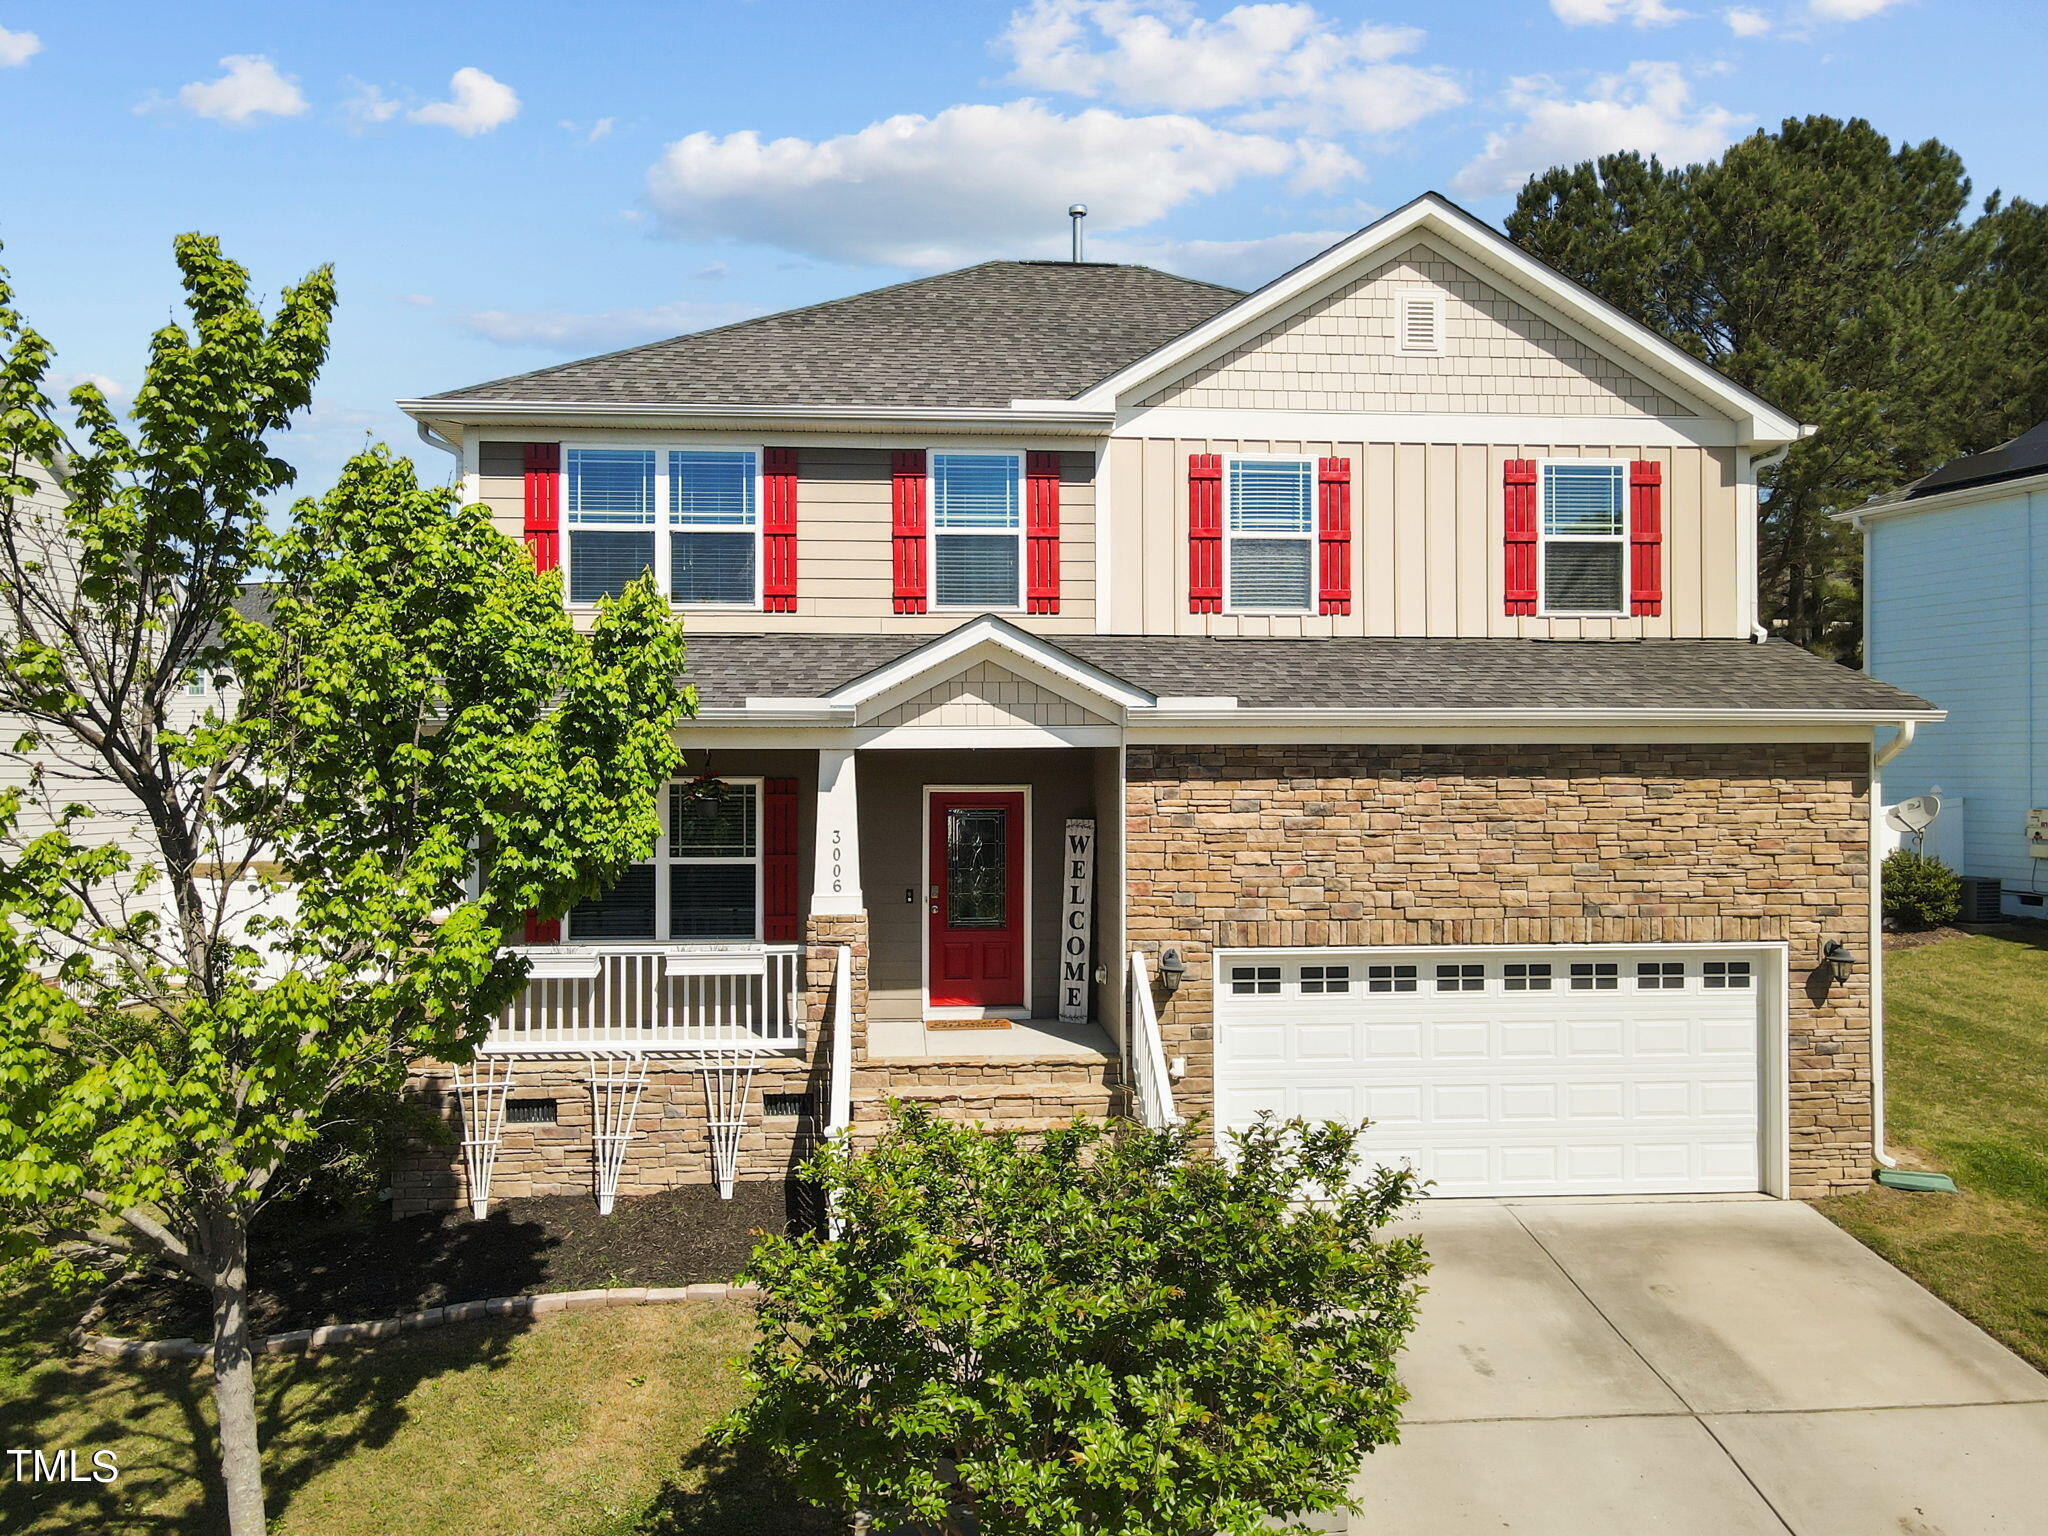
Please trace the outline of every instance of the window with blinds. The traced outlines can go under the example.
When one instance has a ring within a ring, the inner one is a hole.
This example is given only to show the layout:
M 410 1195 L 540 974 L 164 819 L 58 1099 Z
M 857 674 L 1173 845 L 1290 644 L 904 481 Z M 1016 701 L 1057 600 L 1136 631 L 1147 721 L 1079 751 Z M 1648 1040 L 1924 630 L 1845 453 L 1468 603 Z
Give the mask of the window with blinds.
M 1015 608 L 1021 604 L 1022 542 L 1022 463 L 1018 455 L 933 453 L 929 461 L 933 602 L 940 608 Z
M 751 450 L 712 451 L 597 448 L 569 448 L 564 455 L 567 587 L 571 602 L 587 603 L 618 594 L 645 571 L 653 571 L 658 588 L 677 604 L 757 607 L 760 524 L 758 505 L 759 454 Z
M 676 939 L 757 940 L 761 934 L 760 783 L 757 779 L 668 785 L 662 822 L 651 859 L 629 867 L 609 889 L 574 906 L 567 915 L 565 937 L 572 942 Z
M 1311 606 L 1315 524 L 1313 459 L 1229 459 L 1226 477 L 1226 579 L 1229 607 L 1234 610 L 1307 611 Z
M 1626 465 L 1619 463 L 1544 463 L 1540 472 L 1541 602 L 1543 612 L 1562 615 L 1614 615 L 1625 611 L 1624 577 L 1626 541 Z

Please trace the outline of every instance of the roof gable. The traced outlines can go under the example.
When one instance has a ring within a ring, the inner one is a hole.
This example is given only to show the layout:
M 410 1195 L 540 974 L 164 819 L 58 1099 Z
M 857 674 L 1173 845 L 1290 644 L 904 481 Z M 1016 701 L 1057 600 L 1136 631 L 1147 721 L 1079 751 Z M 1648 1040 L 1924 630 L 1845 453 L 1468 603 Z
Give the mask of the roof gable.
M 1669 394 L 1480 277 L 1420 238 L 1141 400 L 1143 405 L 1236 407 L 1252 403 L 1276 409 L 1469 411 L 1674 417 L 1692 414 Z M 1442 306 L 1441 350 L 1425 355 L 1402 351 L 1398 329 L 1401 302 L 1419 296 Z
M 1428 192 L 1321 253 L 1076 397 L 1081 408 L 1123 408 L 1155 396 L 1164 386 L 1214 362 L 1245 342 L 1331 295 L 1422 238 L 1474 275 L 1626 371 L 1664 388 L 1681 402 L 1734 421 L 1744 442 L 1765 445 L 1792 441 L 1804 434 L 1796 421 L 1522 250 L 1505 236 L 1437 194 Z

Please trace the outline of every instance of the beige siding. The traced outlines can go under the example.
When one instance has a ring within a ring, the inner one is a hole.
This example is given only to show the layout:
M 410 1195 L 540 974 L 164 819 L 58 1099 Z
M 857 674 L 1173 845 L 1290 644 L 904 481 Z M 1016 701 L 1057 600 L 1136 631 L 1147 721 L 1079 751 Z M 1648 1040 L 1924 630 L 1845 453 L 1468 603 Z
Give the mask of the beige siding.
M 1676 417 L 1690 414 L 1680 403 L 1426 245 L 1419 243 L 1140 402 L 1145 405 L 1293 410 Z M 1395 305 L 1402 292 L 1440 294 L 1446 315 L 1443 356 L 1404 355 L 1395 348 Z
M 1541 638 L 1738 637 L 1745 633 L 1746 611 L 1738 591 L 1742 548 L 1736 450 L 1615 443 L 1475 445 L 1291 440 L 1118 438 L 1109 447 L 1107 485 L 1119 522 L 1110 564 L 1117 584 L 1110 612 L 1115 632 L 1239 635 L 1495 636 Z M 1347 456 L 1353 474 L 1353 613 L 1341 616 L 1189 613 L 1187 595 L 1187 465 L 1191 453 Z M 1505 460 L 1554 458 L 1656 460 L 1664 472 L 1664 613 L 1658 617 L 1602 619 L 1508 617 L 1503 613 L 1502 486 Z
M 933 635 L 950 630 L 972 614 L 962 610 L 935 611 L 916 617 L 893 612 L 892 583 L 890 448 L 806 446 L 799 449 L 797 611 L 793 614 L 746 613 L 723 608 L 682 611 L 689 622 L 708 631 L 890 632 Z M 1024 628 L 1050 633 L 1095 631 L 1095 454 L 1091 451 L 1062 452 L 1061 535 L 1061 611 L 1055 615 L 1005 614 Z M 520 443 L 486 440 L 478 445 L 479 495 L 501 529 L 517 538 L 523 530 L 523 467 Z

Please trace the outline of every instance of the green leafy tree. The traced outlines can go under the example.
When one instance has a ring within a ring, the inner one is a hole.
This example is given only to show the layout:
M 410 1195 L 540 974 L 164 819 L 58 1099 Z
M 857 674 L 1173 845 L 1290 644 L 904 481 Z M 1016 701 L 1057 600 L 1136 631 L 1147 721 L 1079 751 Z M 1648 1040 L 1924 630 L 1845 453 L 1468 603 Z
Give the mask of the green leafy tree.
M 1344 1489 L 1361 1455 L 1396 1438 L 1403 1392 L 1393 1371 L 1427 1263 L 1418 1238 L 1379 1235 L 1416 1189 L 1411 1172 L 1379 1170 L 1356 1182 L 1358 1128 L 1258 1122 L 1224 1162 L 1198 1152 L 1196 1131 L 1070 1124 L 1032 1144 L 895 1105 L 893 1125 L 870 1152 L 829 1144 L 809 1164 L 841 1224 L 840 1237 L 767 1237 L 746 1271 L 765 1291 L 749 1373 L 755 1395 L 723 1426 L 724 1437 L 773 1457 L 808 1500 L 958 1536 L 1096 1532 L 1132 1536 L 1264 1532 L 1275 1518 L 1350 1506 Z
M 1859 542 L 1827 516 L 1893 488 L 1959 454 L 1992 446 L 2031 425 L 2048 406 L 2048 248 L 2038 207 L 2020 202 L 1966 221 L 1972 187 L 1958 155 L 1937 141 L 1895 147 L 1865 121 L 1804 117 L 1733 145 L 1718 161 L 1672 169 L 1632 152 L 1550 170 L 1523 187 L 1506 228 L 1521 246 L 1818 431 L 1764 473 L 1760 561 L 1763 596 L 1775 631 L 1801 645 L 1846 657 L 1860 648 Z
M 43 387 L 51 350 L 0 295 L 0 714 L 20 723 L 12 761 L 31 776 L 0 799 L 0 1212 L 11 1262 L 71 1277 L 133 1262 L 176 1272 L 209 1294 L 221 1472 L 234 1536 L 264 1529 L 247 1307 L 249 1219 L 335 1117 L 398 1092 L 411 1062 L 466 1059 L 525 973 L 502 942 L 526 908 L 556 913 L 652 845 L 655 785 L 676 762 L 671 727 L 692 701 L 680 684 L 682 640 L 665 606 L 643 581 L 580 635 L 521 547 L 381 448 L 354 458 L 329 494 L 299 503 L 281 531 L 267 524 L 263 499 L 292 480 L 266 441 L 306 405 L 326 348 L 333 289 L 325 268 L 285 291 L 268 318 L 211 239 L 177 241 L 191 325 L 157 332 L 128 426 L 90 384 L 72 391 L 78 442 L 61 431 Z M 178 700 L 194 673 L 220 685 L 197 719 Z M 269 576 L 263 614 L 241 612 L 246 578 Z M 126 810 L 117 830 L 87 806 Z M 37 488 L 54 475 L 63 503 Z
M 1886 919 L 1896 930 L 1921 931 L 1952 923 L 1960 915 L 1962 892 L 1960 875 L 1940 860 L 1911 849 L 1899 848 L 1886 857 L 1881 867 L 1882 910 Z

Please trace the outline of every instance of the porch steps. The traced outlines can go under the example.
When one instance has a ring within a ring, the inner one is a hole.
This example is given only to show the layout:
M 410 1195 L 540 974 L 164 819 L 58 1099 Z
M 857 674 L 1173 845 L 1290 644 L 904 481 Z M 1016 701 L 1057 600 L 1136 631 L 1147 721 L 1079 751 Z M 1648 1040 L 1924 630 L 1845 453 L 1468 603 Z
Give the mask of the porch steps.
M 980 1123 L 998 1130 L 1039 1133 L 1081 1118 L 1099 1122 L 1126 1112 L 1128 1095 L 1120 1082 L 1119 1063 L 1114 1060 L 1080 1060 L 1070 1057 L 992 1059 L 976 1062 L 930 1058 L 907 1058 L 867 1062 L 855 1068 L 853 1087 L 853 1135 L 862 1141 L 879 1135 L 887 1121 L 887 1101 L 894 1099 L 926 1105 L 943 1118 Z

